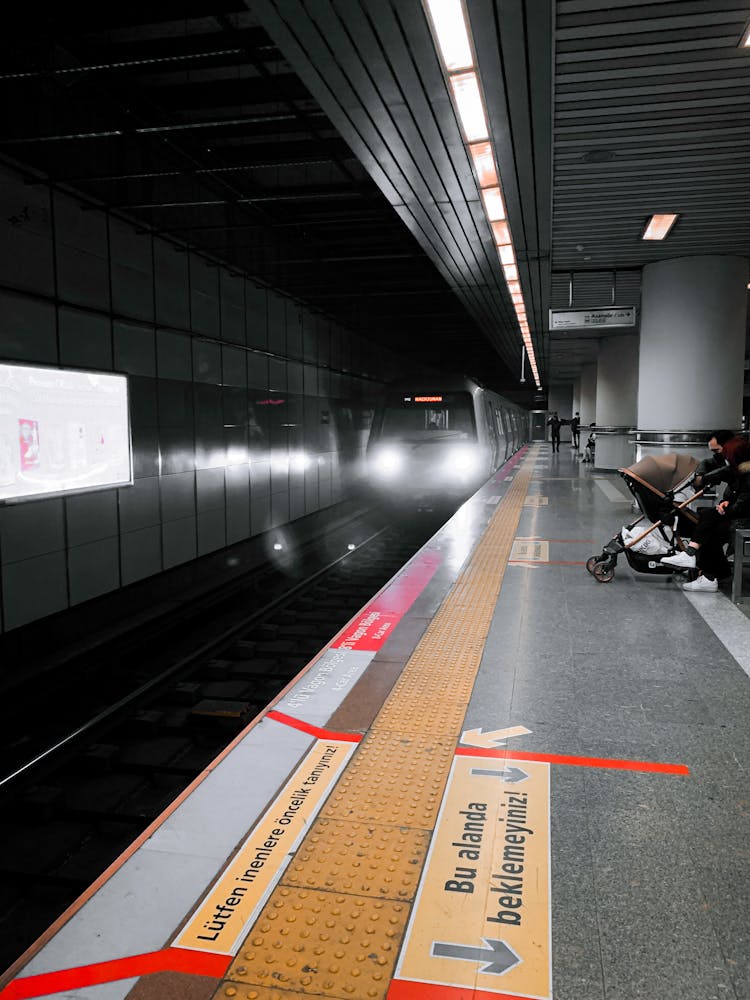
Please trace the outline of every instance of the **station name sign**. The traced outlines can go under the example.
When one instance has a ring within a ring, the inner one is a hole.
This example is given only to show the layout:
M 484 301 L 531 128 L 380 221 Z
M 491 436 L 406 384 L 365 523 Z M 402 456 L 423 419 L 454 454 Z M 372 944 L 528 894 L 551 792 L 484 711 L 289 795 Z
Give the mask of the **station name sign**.
M 580 310 L 549 310 L 549 331 L 572 328 L 634 327 L 636 323 L 635 307 L 619 307 L 613 306 Z

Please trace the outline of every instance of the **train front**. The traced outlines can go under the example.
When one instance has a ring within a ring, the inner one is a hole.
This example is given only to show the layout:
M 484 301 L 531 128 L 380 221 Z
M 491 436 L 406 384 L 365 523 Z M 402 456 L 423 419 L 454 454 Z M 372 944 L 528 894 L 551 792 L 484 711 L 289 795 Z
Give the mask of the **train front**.
M 403 507 L 431 507 L 437 504 L 456 504 L 470 495 L 484 482 L 491 471 L 489 449 L 477 427 L 477 411 L 481 416 L 481 409 L 470 391 L 412 393 L 390 390 L 374 425 L 367 453 L 369 484 L 382 500 Z

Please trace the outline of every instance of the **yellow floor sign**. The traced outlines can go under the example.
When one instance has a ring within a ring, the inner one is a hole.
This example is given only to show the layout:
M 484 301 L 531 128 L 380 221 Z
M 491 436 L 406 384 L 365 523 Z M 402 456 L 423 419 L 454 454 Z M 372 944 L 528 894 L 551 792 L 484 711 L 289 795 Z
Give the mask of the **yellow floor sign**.
M 549 765 L 545 763 L 461 755 L 454 762 L 397 970 L 395 979 L 533 998 L 551 998 L 550 925 Z
M 207 894 L 172 946 L 220 954 L 233 955 L 249 924 L 254 919 L 288 863 L 292 855 L 356 747 L 352 742 L 318 740 Z

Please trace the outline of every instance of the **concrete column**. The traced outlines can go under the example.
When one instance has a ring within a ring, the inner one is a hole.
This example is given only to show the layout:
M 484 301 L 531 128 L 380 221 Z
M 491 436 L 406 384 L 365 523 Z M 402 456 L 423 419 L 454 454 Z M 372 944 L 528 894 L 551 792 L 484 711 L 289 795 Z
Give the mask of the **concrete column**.
M 580 384 L 580 378 L 573 383 L 572 410 L 574 414 L 577 410 L 580 413 L 581 406 L 580 401 L 581 397 Z
M 597 363 L 582 366 L 580 380 L 580 409 L 582 444 L 588 436 L 588 430 L 583 434 L 584 429 L 589 427 L 590 423 L 596 421 L 596 399 L 597 389 L 596 385 L 597 371 Z
M 741 426 L 747 298 L 748 263 L 745 258 L 726 256 L 700 256 L 666 260 L 644 266 L 642 277 L 636 455 L 682 450 L 702 456 L 709 431 L 721 428 L 737 429 Z
M 600 341 L 596 385 L 596 431 L 595 468 L 611 470 L 629 466 L 635 461 L 635 447 L 634 440 L 637 412 L 638 366 L 638 336 L 622 335 L 604 338 Z

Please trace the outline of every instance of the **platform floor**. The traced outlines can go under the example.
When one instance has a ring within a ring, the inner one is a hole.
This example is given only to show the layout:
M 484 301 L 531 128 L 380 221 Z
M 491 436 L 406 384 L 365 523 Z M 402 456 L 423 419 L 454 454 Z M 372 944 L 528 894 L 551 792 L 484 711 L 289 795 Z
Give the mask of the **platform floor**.
M 621 560 L 612 583 L 598 585 L 583 565 L 632 516 L 631 499 L 618 476 L 598 473 L 563 446 L 533 445 L 485 486 L 350 624 L 192 790 L 7 978 L 1 1000 L 47 995 L 92 1000 L 209 1000 L 214 997 L 285 1000 L 323 996 L 345 1000 L 477 1000 L 522 997 L 591 1000 L 750 998 L 750 620 L 723 593 L 688 595 L 670 578 L 636 574 Z

